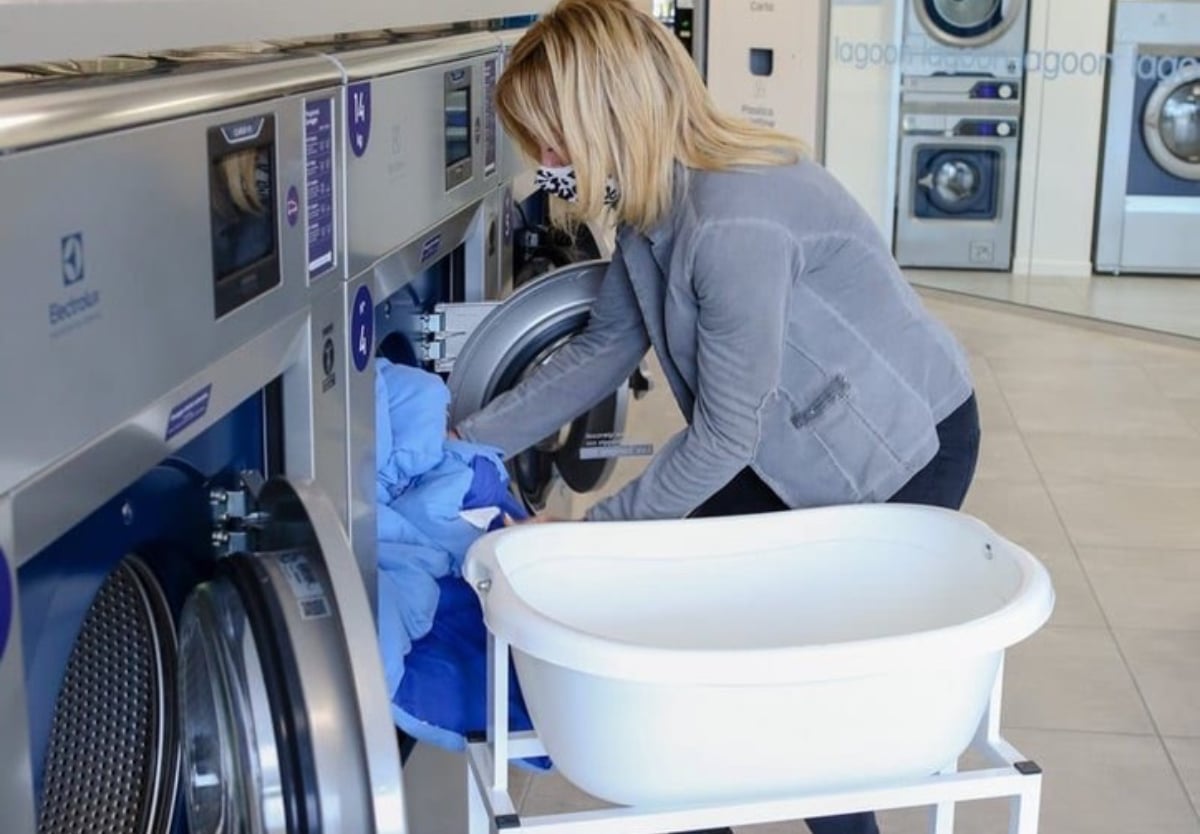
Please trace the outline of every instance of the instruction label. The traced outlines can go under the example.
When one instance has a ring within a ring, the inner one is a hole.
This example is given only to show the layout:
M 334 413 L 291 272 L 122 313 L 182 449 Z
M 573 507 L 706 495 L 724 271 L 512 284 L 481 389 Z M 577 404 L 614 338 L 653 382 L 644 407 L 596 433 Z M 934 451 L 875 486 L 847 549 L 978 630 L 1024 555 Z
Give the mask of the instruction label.
M 296 552 L 281 556 L 279 562 L 284 575 L 288 582 L 297 601 L 301 617 L 306 620 L 325 618 L 332 615 L 332 609 L 325 590 L 313 571 L 308 558 L 304 553 Z
M 652 456 L 654 452 L 653 444 L 643 443 L 626 443 L 622 433 L 598 433 L 586 435 L 579 452 L 580 460 L 591 460 L 624 457 L 637 457 Z

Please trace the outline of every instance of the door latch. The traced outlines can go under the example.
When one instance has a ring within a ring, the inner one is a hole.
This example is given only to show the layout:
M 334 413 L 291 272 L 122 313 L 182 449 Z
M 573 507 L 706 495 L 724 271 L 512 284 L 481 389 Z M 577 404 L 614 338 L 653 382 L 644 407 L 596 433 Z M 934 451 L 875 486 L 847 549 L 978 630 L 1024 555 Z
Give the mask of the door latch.
M 415 317 L 414 330 L 421 336 L 417 347 L 418 357 L 425 366 L 438 373 L 448 373 L 453 369 L 454 363 L 467 339 L 500 302 L 464 302 L 438 304 L 431 313 L 422 313 Z

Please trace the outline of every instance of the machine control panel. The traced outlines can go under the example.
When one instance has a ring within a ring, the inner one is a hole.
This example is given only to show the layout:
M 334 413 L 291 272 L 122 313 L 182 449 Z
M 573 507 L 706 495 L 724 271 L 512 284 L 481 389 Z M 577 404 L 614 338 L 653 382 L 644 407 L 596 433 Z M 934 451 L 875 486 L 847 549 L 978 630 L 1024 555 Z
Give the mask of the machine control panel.
M 277 220 L 277 183 L 274 116 L 267 114 L 209 128 L 207 139 L 209 174 L 209 193 L 215 315 L 218 319 L 281 284 Z

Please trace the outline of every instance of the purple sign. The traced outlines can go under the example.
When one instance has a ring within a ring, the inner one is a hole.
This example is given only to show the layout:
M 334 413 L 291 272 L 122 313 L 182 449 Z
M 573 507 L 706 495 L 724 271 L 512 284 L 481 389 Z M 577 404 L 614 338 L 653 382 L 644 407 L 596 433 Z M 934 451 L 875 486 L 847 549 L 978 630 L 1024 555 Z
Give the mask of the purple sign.
M 349 137 L 351 148 L 356 157 L 360 157 L 365 153 L 369 140 L 371 128 L 371 91 L 370 82 L 361 82 L 350 86 L 348 90 L 347 113 Z
M 365 370 L 369 361 L 372 351 L 374 310 L 370 291 L 366 286 L 362 286 L 357 291 L 352 312 L 350 332 L 351 346 L 351 351 L 356 369 L 361 372 Z
M 0 659 L 4 655 L 12 617 L 12 584 L 9 572 L 9 566 L 2 550 L 0 550 Z
M 334 266 L 334 207 L 333 100 L 326 98 L 320 100 L 307 102 L 305 109 L 305 142 L 307 213 L 308 272 L 310 280 Z
M 299 217 L 299 196 L 296 188 L 293 184 L 288 190 L 286 200 L 286 216 L 289 226 L 294 227 Z
M 210 402 L 212 385 L 209 384 L 173 408 L 168 418 L 165 439 L 168 441 L 205 416 Z
M 497 160 L 497 120 L 494 97 L 497 78 L 497 62 L 495 58 L 484 62 L 483 73 L 485 122 L 484 128 L 485 138 L 485 176 L 489 175 L 496 170 Z

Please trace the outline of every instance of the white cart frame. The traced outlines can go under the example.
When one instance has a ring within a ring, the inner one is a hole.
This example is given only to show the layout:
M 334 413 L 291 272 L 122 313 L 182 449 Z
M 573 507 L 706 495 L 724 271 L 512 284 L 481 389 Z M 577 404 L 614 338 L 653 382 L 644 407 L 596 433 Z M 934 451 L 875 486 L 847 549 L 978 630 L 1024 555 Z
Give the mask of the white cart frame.
M 486 734 L 468 741 L 468 834 L 491 834 L 515 828 L 546 834 L 652 834 L 787 821 L 847 813 L 911 807 L 930 806 L 930 833 L 949 834 L 955 830 L 955 804 L 961 801 L 1010 797 L 1009 834 L 1037 834 L 1042 784 L 1042 770 L 1001 737 L 999 730 L 1000 710 L 1004 665 L 1002 661 L 989 703 L 969 749 L 988 762 L 984 768 L 961 771 L 955 766 L 927 778 L 892 786 L 764 800 L 658 807 L 614 807 L 570 813 L 535 816 L 519 816 L 508 786 L 508 761 L 548 755 L 535 732 L 509 733 L 509 644 L 489 633 L 488 652 L 488 704 L 489 724 Z

